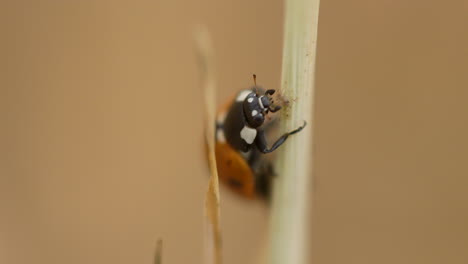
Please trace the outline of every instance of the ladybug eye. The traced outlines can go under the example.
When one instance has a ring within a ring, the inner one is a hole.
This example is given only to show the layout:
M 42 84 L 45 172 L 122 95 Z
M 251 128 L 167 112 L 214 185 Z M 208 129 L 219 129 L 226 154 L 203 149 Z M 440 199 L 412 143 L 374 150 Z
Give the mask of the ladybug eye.
M 270 99 L 265 96 L 261 96 L 263 97 L 260 97 L 261 106 L 264 108 L 268 108 L 270 105 Z

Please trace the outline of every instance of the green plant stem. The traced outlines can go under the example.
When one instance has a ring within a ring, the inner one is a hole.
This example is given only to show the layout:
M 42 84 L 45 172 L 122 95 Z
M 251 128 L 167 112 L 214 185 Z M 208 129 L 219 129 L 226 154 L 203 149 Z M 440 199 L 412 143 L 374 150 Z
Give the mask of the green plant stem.
M 281 131 L 290 131 L 307 122 L 306 128 L 301 132 L 291 137 L 281 150 L 279 155 L 277 168 L 278 176 L 275 180 L 272 203 L 271 239 L 269 263 L 279 264 L 290 263 L 306 264 L 307 238 L 310 233 L 308 227 L 308 204 L 312 195 L 311 179 L 312 175 L 312 132 L 314 127 L 312 120 L 316 47 L 319 7 L 319 0 L 286 0 L 285 13 L 284 39 L 282 73 L 282 94 L 289 102 L 289 106 L 282 110 Z

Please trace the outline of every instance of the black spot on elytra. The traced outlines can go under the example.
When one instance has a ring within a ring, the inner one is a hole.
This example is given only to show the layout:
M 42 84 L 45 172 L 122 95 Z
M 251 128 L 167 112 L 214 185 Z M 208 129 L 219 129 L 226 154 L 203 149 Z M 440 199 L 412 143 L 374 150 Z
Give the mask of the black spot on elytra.
M 228 181 L 231 186 L 235 188 L 242 188 L 243 185 L 242 182 L 239 181 L 235 179 L 231 178 Z

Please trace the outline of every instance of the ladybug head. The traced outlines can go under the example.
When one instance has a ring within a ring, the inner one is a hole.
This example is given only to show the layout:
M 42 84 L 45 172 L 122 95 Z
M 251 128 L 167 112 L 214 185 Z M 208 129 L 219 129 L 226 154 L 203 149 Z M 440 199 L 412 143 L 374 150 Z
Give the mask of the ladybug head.
M 273 102 L 271 97 L 275 92 L 275 90 L 271 89 L 265 92 L 265 94 L 260 96 L 253 92 L 248 95 L 244 100 L 243 105 L 244 114 L 249 126 L 253 128 L 257 128 L 263 124 L 265 117 L 270 111 L 275 112 L 281 109 L 280 105 L 273 108 L 271 106 Z

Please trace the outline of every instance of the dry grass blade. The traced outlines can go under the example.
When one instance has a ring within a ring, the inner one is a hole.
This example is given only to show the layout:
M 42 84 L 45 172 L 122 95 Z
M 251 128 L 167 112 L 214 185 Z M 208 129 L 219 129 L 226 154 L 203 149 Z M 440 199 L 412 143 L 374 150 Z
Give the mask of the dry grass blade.
M 157 242 L 155 252 L 155 256 L 154 263 L 157 264 L 162 264 L 162 245 L 163 243 L 161 239 L 160 238 Z
M 275 177 L 272 204 L 271 240 L 270 255 L 270 263 L 280 264 L 287 263 L 301 264 L 306 262 L 308 225 L 307 214 L 307 205 L 313 189 L 309 184 L 311 180 L 312 146 L 312 137 L 313 125 L 312 118 L 316 45 L 318 18 L 319 0 L 286 0 L 282 76 L 282 94 L 291 101 L 290 106 L 283 110 L 282 115 L 284 121 L 281 127 L 281 131 L 290 131 L 301 125 L 305 119 L 308 125 L 304 130 L 286 143 L 279 152 L 277 170 L 279 177 Z
M 214 134 L 215 130 L 215 86 L 214 59 L 214 54 L 210 36 L 208 32 L 205 28 L 200 28 L 195 32 L 195 36 L 200 68 L 202 72 L 202 86 L 204 90 L 205 100 L 205 134 L 208 153 L 209 164 L 211 176 L 205 198 L 205 231 L 206 263 L 221 264 L 221 236 L 220 227 L 219 188 L 214 145 L 215 138 Z

